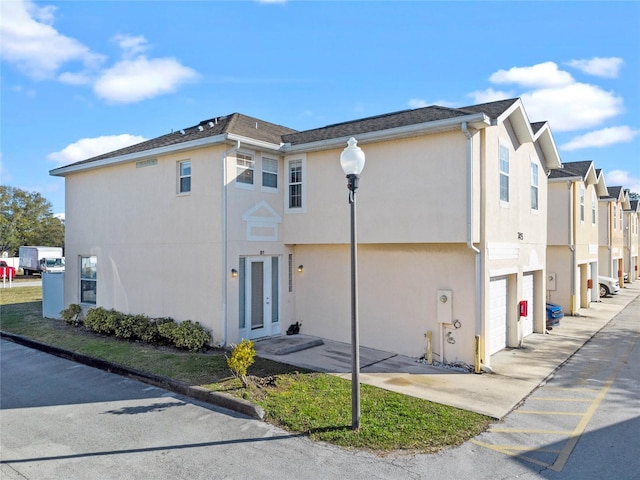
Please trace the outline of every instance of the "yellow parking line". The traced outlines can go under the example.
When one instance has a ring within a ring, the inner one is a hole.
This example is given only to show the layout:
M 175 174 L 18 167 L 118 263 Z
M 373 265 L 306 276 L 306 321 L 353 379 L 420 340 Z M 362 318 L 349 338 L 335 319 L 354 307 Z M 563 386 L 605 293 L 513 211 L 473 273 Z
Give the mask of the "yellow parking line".
M 569 435 L 573 433 L 573 431 L 557 430 L 533 429 L 504 428 L 492 428 L 487 431 L 498 433 L 538 433 L 542 434 L 565 435 Z
M 567 402 L 580 402 L 589 403 L 593 401 L 593 399 L 569 399 L 565 398 L 549 397 L 530 397 L 528 400 L 552 401 Z
M 546 463 L 519 453 L 515 451 L 511 451 L 508 447 L 504 447 L 502 446 L 489 444 L 475 440 L 471 440 L 471 442 L 477 445 L 512 457 L 516 457 L 538 465 L 546 468 L 550 467 L 550 464 Z
M 546 385 L 544 386 L 545 390 L 569 391 L 580 391 L 591 392 L 595 393 L 598 392 L 598 389 L 594 387 L 557 387 Z
M 616 367 L 598 393 L 596 397 L 585 413 L 583 417 L 572 433 L 570 437 L 554 463 L 550 468 L 555 471 L 561 471 L 564 467 L 569 457 L 606 394 L 610 388 L 613 382 L 622 368 L 636 343 L 631 344 L 627 350 L 620 358 Z
M 577 416 L 581 416 L 585 413 L 571 412 L 546 411 L 529 411 L 517 410 L 512 413 L 524 414 L 543 415 L 556 415 Z

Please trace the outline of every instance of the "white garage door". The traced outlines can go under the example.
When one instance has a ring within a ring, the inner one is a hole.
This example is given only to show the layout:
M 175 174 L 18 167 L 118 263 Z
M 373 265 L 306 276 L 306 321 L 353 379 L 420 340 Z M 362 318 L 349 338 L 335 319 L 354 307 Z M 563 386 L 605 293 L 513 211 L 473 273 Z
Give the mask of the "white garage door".
M 505 348 L 507 336 L 507 277 L 503 277 L 490 280 L 490 315 L 488 341 L 489 355 L 493 354 Z
M 525 274 L 523 277 L 523 299 L 527 301 L 528 305 L 528 315 L 525 317 L 521 317 L 520 320 L 522 323 L 523 337 L 524 337 L 533 333 L 534 304 L 534 289 L 533 274 Z

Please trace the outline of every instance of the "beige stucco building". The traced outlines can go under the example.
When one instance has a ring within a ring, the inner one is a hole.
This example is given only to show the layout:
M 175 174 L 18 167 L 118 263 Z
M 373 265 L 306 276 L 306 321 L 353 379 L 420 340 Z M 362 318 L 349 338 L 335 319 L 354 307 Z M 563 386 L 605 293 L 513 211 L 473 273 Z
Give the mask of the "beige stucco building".
M 640 216 L 640 205 L 638 200 L 630 200 L 629 204 L 629 208 L 623 211 L 624 245 L 624 264 L 623 262 L 624 271 L 628 273 L 628 281 L 633 282 L 639 279 L 640 270 L 638 256 L 640 239 L 638 231 Z
M 598 264 L 599 244 L 598 199 L 608 194 L 602 171 L 597 171 L 592 161 L 565 162 L 562 169 L 552 170 L 549 176 L 549 199 L 547 260 L 547 301 L 561 305 L 566 314 L 575 314 L 578 308 L 589 308 L 590 302 L 599 300 L 598 277 Z
M 627 191 L 620 186 L 608 187 L 608 194 L 599 198 L 599 274 L 610 277 L 617 278 L 621 289 L 624 285 L 624 226 L 623 211 L 630 208 L 629 196 Z
M 489 366 L 491 355 L 507 346 L 520 346 L 528 333 L 545 331 L 547 211 L 547 174 L 561 163 L 547 123 L 530 124 L 519 98 L 460 108 L 431 107 L 402 111 L 300 132 L 239 114 L 214 118 L 140 144 L 53 170 L 66 180 L 66 253 L 65 304 L 98 305 L 126 312 L 196 320 L 211 330 L 216 345 L 283 334 L 291 323 L 301 322 L 301 333 L 346 342 L 350 341 L 349 191 L 338 158 L 352 136 L 367 156 L 358 191 L 358 251 L 360 344 L 416 357 L 425 355 L 429 331 L 435 361 Z

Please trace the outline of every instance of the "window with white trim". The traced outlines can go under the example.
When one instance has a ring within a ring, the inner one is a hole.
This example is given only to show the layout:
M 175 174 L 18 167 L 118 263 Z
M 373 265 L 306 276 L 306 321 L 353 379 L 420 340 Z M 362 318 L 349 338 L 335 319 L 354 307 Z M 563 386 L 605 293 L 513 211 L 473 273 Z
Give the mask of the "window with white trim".
M 613 204 L 613 230 L 616 230 L 617 228 L 617 208 L 616 204 Z
M 262 187 L 269 189 L 277 189 L 278 185 L 278 160 L 266 157 L 262 157 Z
M 85 304 L 90 304 L 95 305 L 97 297 L 97 256 L 80 256 L 80 303 Z
M 238 152 L 236 155 L 236 165 L 237 173 L 236 182 L 244 184 L 253 185 L 254 183 L 254 175 L 255 161 L 252 155 L 242 153 Z
M 296 160 L 292 160 L 288 162 L 288 208 L 292 209 L 297 208 L 302 208 L 303 203 L 302 164 L 301 158 Z
M 592 192 L 591 199 L 592 203 L 591 207 L 592 217 L 592 224 L 595 225 L 596 223 L 596 209 L 597 201 L 596 197 L 595 188 Z
M 584 185 L 581 184 L 580 187 L 580 218 L 581 222 L 584 222 L 585 218 L 585 190 Z
M 499 160 L 500 182 L 500 200 L 503 202 L 509 202 L 509 150 L 506 146 L 500 145 L 499 148 Z
M 538 165 L 532 161 L 531 164 L 531 210 L 538 210 L 539 206 L 538 205 L 539 180 L 538 173 Z
M 191 190 L 191 161 L 180 161 L 178 167 L 178 193 L 189 193 Z

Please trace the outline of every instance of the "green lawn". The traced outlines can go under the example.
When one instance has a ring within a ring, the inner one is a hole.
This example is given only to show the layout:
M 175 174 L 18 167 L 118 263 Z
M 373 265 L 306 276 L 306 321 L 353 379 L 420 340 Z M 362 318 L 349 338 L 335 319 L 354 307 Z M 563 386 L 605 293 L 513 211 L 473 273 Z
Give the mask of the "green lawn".
M 138 369 L 218 391 L 223 391 L 249 400 L 263 407 L 267 413 L 265 420 L 291 432 L 308 434 L 311 439 L 325 441 L 349 448 L 360 448 L 378 452 L 401 451 L 434 452 L 446 447 L 458 445 L 485 430 L 492 419 L 474 413 L 365 385 L 361 385 L 361 428 L 356 431 L 351 430 L 351 382 L 331 375 L 306 371 L 299 368 L 259 358 L 248 372 L 252 381 L 248 389 L 242 388 L 239 380 L 232 376 L 226 364 L 225 352 L 214 348 L 204 353 L 191 353 L 118 340 L 109 337 L 99 336 L 80 328 L 68 326 L 62 321 L 42 318 L 41 287 L 20 287 L 0 290 L 0 329 L 42 342 Z

